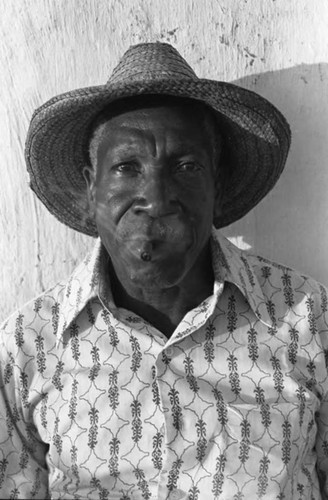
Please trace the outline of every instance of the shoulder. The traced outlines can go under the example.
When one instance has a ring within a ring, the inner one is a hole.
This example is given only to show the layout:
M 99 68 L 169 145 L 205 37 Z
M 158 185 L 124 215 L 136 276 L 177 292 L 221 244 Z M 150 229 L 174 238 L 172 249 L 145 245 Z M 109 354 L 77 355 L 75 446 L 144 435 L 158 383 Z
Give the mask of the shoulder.
M 6 337 L 6 334 L 10 336 L 14 335 L 18 342 L 22 342 L 22 336 L 28 332 L 39 333 L 43 335 L 50 332 L 56 335 L 59 324 L 59 318 L 63 315 L 73 314 L 93 293 L 93 288 L 96 282 L 98 269 L 96 265 L 99 259 L 100 240 L 97 242 L 93 251 L 88 253 L 81 263 L 75 268 L 67 280 L 58 283 L 24 305 L 8 317 L 0 326 L 0 330 L 2 330 L 2 339 Z
M 244 258 L 259 284 L 264 295 L 268 300 L 292 309 L 305 312 L 316 311 L 316 316 L 321 315 L 326 313 L 328 309 L 328 291 L 327 287 L 309 276 L 281 263 L 276 262 L 255 254 L 243 251 L 242 253 Z
M 60 315 L 66 293 L 67 283 L 60 282 L 30 301 L 14 312 L 0 325 L 1 335 L 1 344 L 6 346 L 12 352 L 20 348 L 28 349 L 29 345 L 40 335 L 49 339 L 50 341 L 55 339 Z
M 291 287 L 301 291 L 301 290 L 325 295 L 327 291 L 327 287 L 326 287 L 318 281 L 307 275 L 298 271 L 295 269 L 286 265 L 274 261 L 256 254 L 243 251 L 244 258 L 246 259 L 252 268 L 258 280 L 263 284 L 270 282 L 271 286 L 275 285 L 285 287 Z
M 219 233 L 214 233 L 214 240 L 220 245 L 214 245 L 214 265 L 225 268 L 227 280 L 236 284 L 254 306 L 261 309 L 268 309 L 270 316 L 274 309 L 281 318 L 289 311 L 296 310 L 304 315 L 309 308 L 318 308 L 318 314 L 326 313 L 328 308 L 327 297 L 328 293 L 327 287 L 314 279 L 288 266 L 266 258 L 250 250 L 242 250 L 231 241 Z

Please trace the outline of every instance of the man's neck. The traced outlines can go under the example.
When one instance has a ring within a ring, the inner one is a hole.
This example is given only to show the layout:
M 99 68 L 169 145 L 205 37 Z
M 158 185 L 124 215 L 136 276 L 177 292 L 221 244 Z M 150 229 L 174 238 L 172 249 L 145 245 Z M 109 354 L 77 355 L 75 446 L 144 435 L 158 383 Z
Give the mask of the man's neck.
M 210 249 L 208 248 L 200 262 L 196 265 L 178 285 L 163 289 L 151 287 L 149 289 L 146 287 L 140 288 L 124 286 L 117 276 L 112 266 L 110 272 L 113 297 L 116 305 L 131 311 L 143 318 L 164 334 L 169 338 L 188 311 L 192 310 L 213 293 L 213 288 L 214 278 L 210 254 Z

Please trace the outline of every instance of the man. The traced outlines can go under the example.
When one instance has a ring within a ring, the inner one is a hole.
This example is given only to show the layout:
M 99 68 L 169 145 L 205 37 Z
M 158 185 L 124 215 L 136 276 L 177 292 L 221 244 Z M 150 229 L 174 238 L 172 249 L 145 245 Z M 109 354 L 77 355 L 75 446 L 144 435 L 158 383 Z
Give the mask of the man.
M 214 230 L 245 216 L 273 186 L 284 168 L 290 140 L 289 127 L 280 112 L 258 95 L 227 83 L 199 79 L 175 49 L 165 43 L 135 45 L 125 54 L 106 85 L 74 91 L 55 98 L 37 110 L 32 119 L 26 146 L 26 157 L 33 190 L 57 218 L 74 229 L 98 238 L 93 253 L 75 270 L 67 282 L 56 285 L 13 315 L 2 327 L 0 498 L 199 499 L 328 499 L 326 480 L 328 465 L 328 377 L 325 360 L 328 346 L 327 293 L 324 287 L 290 269 L 239 250 Z

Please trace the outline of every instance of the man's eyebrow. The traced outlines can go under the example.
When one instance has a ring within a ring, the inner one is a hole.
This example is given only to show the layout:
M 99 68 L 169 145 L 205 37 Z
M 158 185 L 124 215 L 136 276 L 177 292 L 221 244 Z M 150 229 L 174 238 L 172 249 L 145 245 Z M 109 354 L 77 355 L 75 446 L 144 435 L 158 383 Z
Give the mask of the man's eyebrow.
M 192 155 L 195 156 L 203 156 L 204 154 L 203 150 L 195 146 L 192 142 L 184 143 L 174 144 L 165 151 L 165 155 L 170 157 L 174 159 L 184 156 Z M 136 153 L 141 154 L 148 149 L 142 146 L 142 144 L 131 141 L 132 142 L 116 144 L 109 148 L 108 152 L 112 157 L 123 155 L 132 155 Z

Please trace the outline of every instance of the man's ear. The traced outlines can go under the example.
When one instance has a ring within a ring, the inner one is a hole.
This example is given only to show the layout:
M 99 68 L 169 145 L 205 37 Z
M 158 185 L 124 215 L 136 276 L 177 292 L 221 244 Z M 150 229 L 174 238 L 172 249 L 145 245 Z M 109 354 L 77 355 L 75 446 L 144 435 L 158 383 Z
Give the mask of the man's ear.
M 96 190 L 96 173 L 95 171 L 92 167 L 86 166 L 83 169 L 83 176 L 85 180 L 87 189 L 87 195 L 88 207 L 91 214 L 95 214 L 95 210 L 96 196 L 95 197 Z

